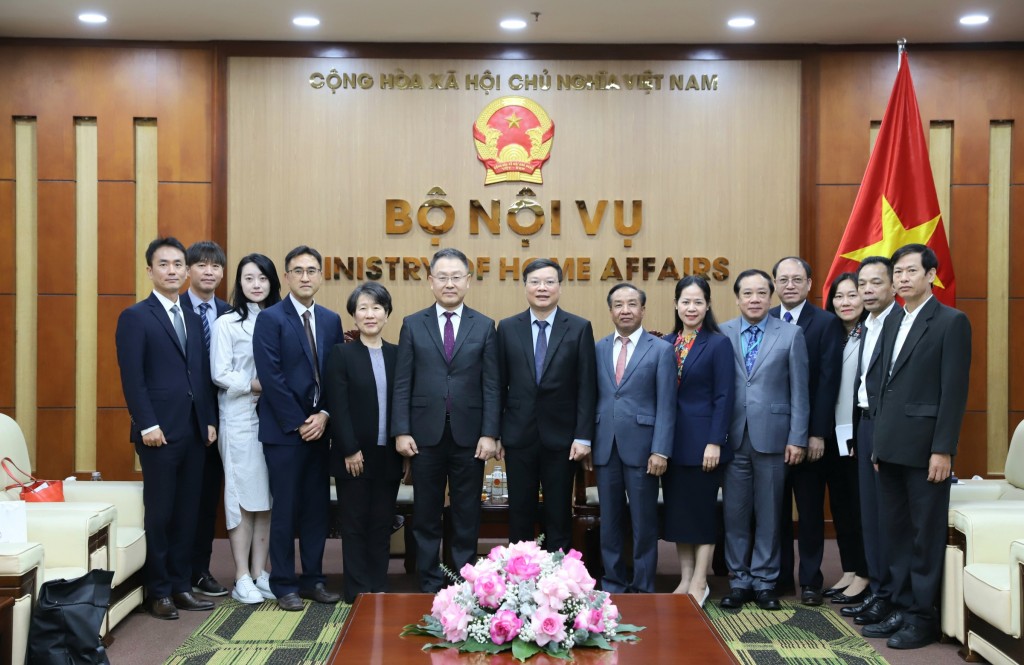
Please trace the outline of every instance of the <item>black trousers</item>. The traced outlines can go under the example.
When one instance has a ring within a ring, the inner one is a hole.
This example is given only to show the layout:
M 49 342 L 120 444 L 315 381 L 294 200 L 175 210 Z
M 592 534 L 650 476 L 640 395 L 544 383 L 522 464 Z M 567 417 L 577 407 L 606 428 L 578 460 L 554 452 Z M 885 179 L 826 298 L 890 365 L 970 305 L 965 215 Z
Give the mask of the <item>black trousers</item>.
M 446 581 L 440 567 L 440 548 L 443 531 L 443 514 L 446 484 L 449 490 L 452 527 L 451 551 L 455 572 L 459 571 L 467 563 L 475 563 L 480 523 L 480 509 L 484 462 L 475 458 L 475 447 L 459 447 L 452 436 L 450 425 L 446 424 L 440 441 L 435 446 L 418 445 L 419 453 L 412 458 L 414 493 L 413 520 L 412 530 L 417 549 L 416 564 L 421 591 L 434 594 L 446 585 Z
M 223 484 L 224 474 L 222 462 L 217 443 L 206 446 L 204 468 L 201 480 L 201 490 L 197 520 L 195 526 L 195 540 L 193 545 L 192 568 L 192 581 L 209 572 L 217 513 L 223 499 Z
M 545 538 L 543 547 L 549 551 L 561 550 L 568 552 L 571 546 L 572 524 L 572 489 L 578 462 L 569 460 L 569 448 L 553 450 L 542 447 L 538 441 L 524 448 L 506 448 L 505 455 L 508 477 L 509 507 L 509 537 L 510 543 L 535 539 L 538 519 L 543 526 Z M 538 490 L 543 487 L 544 504 L 538 505 Z
M 833 434 L 826 442 L 825 456 L 821 461 L 838 548 L 843 571 L 851 571 L 862 577 L 868 576 L 864 550 L 860 512 L 858 462 L 855 457 L 840 456 L 837 443 Z
M 879 487 L 878 474 L 872 461 L 874 433 L 873 421 L 862 417 L 859 422 L 856 436 L 857 444 L 856 456 L 858 468 L 858 476 L 862 538 L 871 591 L 878 597 L 888 599 L 892 597 L 892 586 L 885 534 L 881 529 L 879 518 Z
M 360 593 L 387 592 L 387 576 L 390 553 L 389 547 L 400 479 L 336 476 L 336 484 L 340 517 L 340 530 L 343 546 L 343 593 L 345 602 L 352 603 Z

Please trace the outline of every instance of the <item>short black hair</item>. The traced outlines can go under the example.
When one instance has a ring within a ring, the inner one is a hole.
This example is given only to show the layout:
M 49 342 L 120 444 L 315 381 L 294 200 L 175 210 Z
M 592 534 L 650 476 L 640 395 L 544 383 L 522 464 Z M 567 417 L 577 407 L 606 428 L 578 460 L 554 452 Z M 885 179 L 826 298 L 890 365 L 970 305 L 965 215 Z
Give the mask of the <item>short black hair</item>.
M 646 293 L 631 283 L 627 282 L 622 282 L 613 286 L 608 293 L 607 298 L 607 302 L 609 309 L 611 308 L 612 296 L 616 291 L 627 288 L 635 290 L 639 293 L 641 306 L 646 306 Z
M 186 251 L 186 265 L 190 267 L 201 262 L 206 262 L 221 266 L 222 268 L 226 266 L 226 256 L 224 250 L 216 243 L 212 241 L 199 241 L 191 245 Z
M 362 283 L 355 288 L 350 295 L 347 301 L 346 308 L 350 315 L 354 316 L 359 298 L 363 295 L 371 297 L 375 303 L 381 305 L 389 317 L 393 310 L 391 294 L 381 283 L 371 281 Z
M 741 272 L 737 277 L 733 285 L 734 295 L 739 296 L 740 284 L 746 277 L 757 276 L 763 277 L 767 281 L 769 288 L 769 296 L 773 295 L 775 290 L 773 280 L 765 271 L 758 269 L 748 269 Z
M 180 250 L 183 255 L 187 254 L 183 244 L 176 237 L 158 237 L 150 243 L 146 251 L 145 256 L 147 265 L 152 267 L 152 262 L 153 256 L 158 249 L 165 247 L 169 247 Z
M 236 271 L 236 276 L 231 298 L 232 311 L 238 314 L 242 322 L 248 318 L 248 305 L 250 301 L 245 295 L 241 286 L 242 272 L 245 266 L 251 263 L 257 266 L 262 274 L 268 281 L 268 295 L 261 303 L 261 307 L 264 309 L 281 301 L 281 283 L 275 265 L 269 257 L 258 253 L 253 253 L 243 257 L 239 262 Z
M 430 269 L 432 274 L 434 267 L 439 260 L 444 259 L 453 259 L 461 261 L 466 267 L 468 273 L 470 270 L 469 260 L 466 255 L 460 250 L 453 248 L 445 248 L 437 251 L 432 257 L 430 263 Z
M 805 272 L 807 279 L 812 279 L 812 270 L 810 264 L 802 258 L 797 256 L 788 256 L 780 259 L 773 266 L 771 271 L 773 280 L 777 275 L 777 270 L 781 263 L 788 260 L 796 261 L 802 266 Z
M 886 272 L 891 283 L 893 280 L 893 262 L 889 259 L 883 256 L 869 256 L 862 260 L 856 271 L 856 276 L 858 283 L 861 272 L 865 266 L 876 264 L 882 265 L 886 268 Z
M 556 270 L 558 282 L 561 283 L 563 280 L 563 271 L 558 263 L 548 258 L 540 258 L 532 261 L 524 267 L 522 277 L 523 282 L 525 283 L 529 274 L 537 270 L 550 267 Z
M 913 243 L 902 246 L 896 250 L 890 259 L 893 266 L 906 255 L 915 253 L 921 255 L 921 260 L 923 268 L 927 272 L 933 269 L 937 270 L 939 266 L 938 258 L 934 251 L 929 247 L 923 244 Z
M 321 254 L 315 249 L 306 245 L 300 245 L 288 252 L 285 258 L 285 272 L 289 269 L 290 262 L 300 255 L 309 255 L 314 257 L 317 262 L 319 267 L 322 269 L 323 263 Z

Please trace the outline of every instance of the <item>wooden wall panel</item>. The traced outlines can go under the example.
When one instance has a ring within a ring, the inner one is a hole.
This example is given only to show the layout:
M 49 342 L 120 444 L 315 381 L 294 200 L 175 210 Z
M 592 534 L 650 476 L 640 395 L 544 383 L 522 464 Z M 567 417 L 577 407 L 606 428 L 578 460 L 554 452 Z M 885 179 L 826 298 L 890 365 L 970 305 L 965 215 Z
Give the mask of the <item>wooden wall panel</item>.
M 0 294 L 0 407 L 13 409 L 15 402 L 15 295 Z
M 157 68 L 159 79 L 157 119 L 159 127 L 159 181 L 209 182 L 212 178 L 213 130 L 213 75 L 215 62 L 212 50 L 162 50 L 157 53 Z
M 987 268 L 988 244 L 988 188 L 984 186 L 952 186 L 950 195 L 951 211 L 954 227 L 951 231 L 950 249 L 956 278 L 956 293 L 958 301 L 963 298 L 984 298 L 987 291 L 988 273 Z
M 41 295 L 38 299 L 38 313 L 37 336 L 39 350 L 37 364 L 38 369 L 37 382 L 38 407 L 42 408 L 49 407 L 75 407 L 75 296 L 63 295 Z
M 130 441 L 130 419 L 126 409 L 118 409 L 100 408 L 97 413 L 97 437 L 96 466 L 106 478 L 125 480 L 141 480 L 141 473 L 135 470 L 135 453 L 134 446 Z
M 158 192 L 158 227 L 160 236 L 175 236 L 187 247 L 194 242 L 211 238 L 212 229 L 212 187 L 207 184 L 160 182 Z
M 102 182 L 98 182 L 98 222 L 99 226 L 98 267 L 98 288 L 100 294 L 132 294 L 134 290 L 134 269 L 135 239 L 134 234 L 135 212 L 135 186 L 133 182 Z
M 822 282 L 826 277 L 844 232 L 859 189 L 859 185 L 820 185 L 816 187 L 817 203 L 815 245 L 812 251 L 816 259 L 812 264 L 817 282 L 812 291 L 819 295 L 825 285 Z M 801 247 L 801 255 L 807 254 L 807 248 Z
M 985 476 L 988 472 L 987 463 L 987 425 L 985 411 L 969 411 L 965 413 L 961 429 L 957 455 L 953 464 L 953 469 L 958 478 L 969 478 L 975 475 Z
M 1024 298 L 1011 298 L 1009 302 L 1009 356 L 1008 360 L 1011 370 L 1009 374 L 1009 410 L 1024 412 L 1024 372 L 1012 369 L 1024 367 Z
M 122 311 L 136 302 L 134 295 L 101 295 L 98 300 L 98 325 L 97 372 L 99 379 L 97 385 L 97 404 L 100 409 L 110 407 L 125 407 L 116 352 L 115 335 L 118 317 Z
M 966 313 L 970 321 L 972 337 L 971 365 L 969 381 L 970 387 L 967 406 L 968 410 L 986 411 L 987 398 L 987 317 L 986 300 L 969 300 L 958 298 L 956 307 Z
M 879 88 L 885 85 L 874 78 L 870 64 L 881 59 L 880 54 L 835 54 L 823 54 L 821 58 L 821 90 L 819 126 L 821 130 L 819 141 L 818 182 L 822 184 L 860 184 L 870 155 L 869 123 L 873 118 L 880 121 L 887 96 L 883 96 L 879 105 Z
M 15 171 L 14 160 L 14 130 L 13 123 L 9 115 L 7 116 L 0 116 L 0 180 L 13 180 Z M 0 54 L 2 54 L 2 49 L 0 49 Z
M 43 294 L 74 294 L 76 290 L 76 211 L 74 182 L 50 182 L 41 180 L 38 185 L 38 293 Z M 41 146 L 43 131 L 41 125 L 38 136 Z M 72 309 L 72 317 L 67 325 L 73 326 L 74 314 Z M 44 169 L 40 160 L 39 171 Z
M 98 163 L 100 180 L 117 180 L 126 181 L 134 179 L 134 118 L 155 116 L 157 112 L 157 91 L 163 82 L 156 65 L 158 57 L 157 52 L 147 49 L 100 48 L 90 49 L 86 57 L 92 60 L 94 68 L 103 73 L 103 80 L 96 83 L 103 94 L 91 98 L 89 107 L 97 109 L 95 115 L 98 119 Z
M 75 413 L 74 408 L 40 408 L 38 411 L 36 452 L 33 467 L 36 476 L 46 478 L 63 478 L 74 473 Z
M 1010 298 L 1024 298 L 1024 184 L 1011 185 L 1010 192 L 1010 271 L 1009 292 Z M 1014 127 L 1013 136 L 1016 143 L 1017 138 L 1024 135 L 1024 121 Z M 1015 148 L 1011 153 L 1013 159 L 1017 160 L 1021 158 Z M 1024 151 L 1023 145 L 1020 151 Z
M 15 294 L 15 270 L 16 266 L 15 255 L 15 183 L 11 180 L 0 180 L 0 294 Z M 13 157 L 13 146 L 10 153 Z

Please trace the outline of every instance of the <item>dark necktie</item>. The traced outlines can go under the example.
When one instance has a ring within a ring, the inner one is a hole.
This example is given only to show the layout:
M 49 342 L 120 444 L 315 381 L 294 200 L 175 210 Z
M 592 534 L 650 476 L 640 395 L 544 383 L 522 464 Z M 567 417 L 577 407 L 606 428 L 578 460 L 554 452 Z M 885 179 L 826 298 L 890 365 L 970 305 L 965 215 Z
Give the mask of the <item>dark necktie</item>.
M 320 375 L 317 348 L 310 321 L 311 313 L 308 309 L 302 315 L 304 322 L 304 327 L 308 342 L 312 352 L 314 370 L 316 386 L 314 397 L 314 403 L 318 403 L 320 391 Z
M 454 327 L 452 322 L 452 318 L 455 314 L 452 312 L 444 312 L 445 320 L 443 343 L 446 362 L 450 365 L 454 353 L 455 339 Z M 450 390 L 450 382 L 448 382 L 449 388 L 445 400 L 446 413 L 450 414 L 452 410 L 452 396 Z
M 793 321 L 793 317 L 791 313 L 791 312 L 786 311 L 788 312 L 785 312 L 782 318 L 787 323 L 792 323 Z
M 183 353 L 186 353 L 187 346 L 186 341 L 186 335 L 184 323 L 181 315 L 181 311 L 176 303 L 170 310 L 173 316 L 173 325 Z
M 750 375 L 754 366 L 757 357 L 761 332 L 756 326 L 751 326 L 745 331 L 748 337 L 747 342 L 747 350 L 744 359 L 746 371 L 748 376 Z
M 539 328 L 535 349 L 535 360 L 536 382 L 538 385 L 540 383 L 542 372 L 547 350 L 547 342 L 546 329 L 549 324 L 545 321 L 538 320 L 533 323 Z
M 211 307 L 210 303 L 204 303 L 199 304 L 200 315 L 202 323 L 203 333 L 203 338 L 206 351 L 208 354 L 210 350 L 211 334 L 208 318 L 208 312 Z

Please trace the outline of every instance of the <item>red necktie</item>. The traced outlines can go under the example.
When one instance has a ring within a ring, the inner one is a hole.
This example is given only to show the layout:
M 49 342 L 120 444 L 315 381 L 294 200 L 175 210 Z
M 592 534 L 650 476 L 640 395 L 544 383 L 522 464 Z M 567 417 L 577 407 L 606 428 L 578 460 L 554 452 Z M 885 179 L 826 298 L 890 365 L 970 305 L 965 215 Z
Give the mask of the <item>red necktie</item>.
M 615 370 L 615 380 L 617 386 L 621 384 L 627 362 L 627 346 L 630 342 L 629 338 L 620 336 L 618 338 L 621 343 L 620 351 L 617 358 Z

